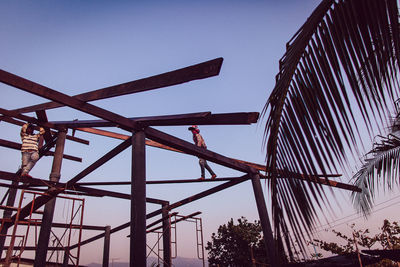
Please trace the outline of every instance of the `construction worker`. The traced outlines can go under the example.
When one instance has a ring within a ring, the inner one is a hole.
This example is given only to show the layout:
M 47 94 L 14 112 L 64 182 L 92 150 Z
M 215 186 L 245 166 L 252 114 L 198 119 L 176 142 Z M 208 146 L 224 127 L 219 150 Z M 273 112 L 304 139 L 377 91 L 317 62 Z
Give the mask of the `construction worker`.
M 38 134 L 34 134 L 34 127 L 31 123 L 27 123 L 22 126 L 20 134 L 22 143 L 21 150 L 22 157 L 21 176 L 25 176 L 31 178 L 29 174 L 30 170 L 34 167 L 39 158 L 39 152 L 38 154 L 39 146 L 39 139 L 45 132 L 44 128 L 40 127 L 40 130 Z
M 192 132 L 193 136 L 193 140 L 196 146 L 201 147 L 206 149 L 207 147 L 203 138 L 200 134 L 200 131 L 197 125 L 194 125 L 188 128 L 188 130 Z M 211 177 L 211 179 L 215 179 L 217 177 L 216 175 L 210 167 L 205 159 L 199 158 L 199 163 L 201 171 L 201 176 L 200 180 L 204 180 L 205 178 L 205 168 L 210 173 Z

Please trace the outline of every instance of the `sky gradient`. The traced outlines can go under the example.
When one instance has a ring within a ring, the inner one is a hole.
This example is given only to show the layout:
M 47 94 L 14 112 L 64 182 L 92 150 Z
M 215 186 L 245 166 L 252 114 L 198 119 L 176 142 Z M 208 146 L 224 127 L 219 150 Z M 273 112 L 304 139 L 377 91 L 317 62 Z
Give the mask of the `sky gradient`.
M 261 112 L 274 85 L 279 61 L 285 51 L 286 43 L 300 27 L 320 1 L 312 0 L 256 1 L 87 1 L 15 1 L 6 0 L 0 2 L 0 68 L 69 95 L 73 95 L 170 71 L 223 56 L 224 60 L 219 76 L 175 86 L 91 103 L 127 117 L 178 114 L 208 111 L 215 113 L 242 112 Z M 259 219 L 250 182 L 248 182 L 177 209 L 182 216 L 198 211 L 202 212 L 205 242 L 210 240 L 211 233 L 216 232 L 219 225 L 244 215 L 250 221 Z M 259 123 L 248 126 L 201 126 L 201 131 L 209 149 L 226 156 L 262 164 L 265 158 L 262 148 L 262 140 L 265 121 L 261 119 Z M 197 158 L 148 147 L 146 168 L 148 180 L 185 179 L 194 179 L 200 176 Z M 61 182 L 67 181 L 84 168 L 117 145 L 120 141 L 79 132 L 77 136 L 91 141 L 89 146 L 67 142 L 65 153 L 84 158 L 82 163 L 63 161 Z M 84 224 L 117 226 L 128 221 L 130 214 L 130 202 L 108 198 L 86 198 Z M 81 181 L 129 181 L 131 153 L 129 149 Z M 211 187 L 210 183 L 181 185 L 149 185 L 146 192 L 149 197 L 168 200 L 172 203 Z M 0 100 L 1 108 L 12 109 L 44 102 L 42 98 L 33 96 L 0 83 L 3 94 Z M 178 227 L 178 256 L 195 257 L 196 250 L 194 225 L 181 223 Z M 127 261 L 129 257 L 129 242 L 127 229 L 111 237 L 111 257 L 119 261 Z M 353 214 L 348 192 L 334 190 L 343 210 L 336 210 L 336 216 L 326 213 L 326 220 L 321 215 L 322 224 Z M 16 172 L 20 163 L 20 152 L 0 147 L 2 158 L 0 164 L 1 170 Z M 93 119 L 93 117 L 66 107 L 47 111 L 49 120 Z M 83 247 L 82 264 L 102 261 L 102 241 Z M 2 139 L 19 142 L 19 127 L 0 122 Z M 51 168 L 51 158 L 40 160 L 31 173 L 35 177 L 47 179 Z M 186 126 L 176 127 L 157 127 L 161 130 L 188 141 L 192 140 Z M 242 173 L 209 163 L 219 177 L 236 177 Z M 379 209 L 373 228 L 381 225 L 383 217 L 398 220 L 390 211 L 383 215 Z M 358 226 L 372 225 L 371 220 L 354 219 Z M 113 187 L 105 189 L 129 193 L 130 187 Z M 393 195 L 386 194 L 382 201 L 393 199 Z M 149 204 L 148 212 L 159 207 Z M 342 181 L 349 182 L 349 177 L 343 177 Z M 0 187 L 0 193 L 4 195 L 5 189 Z M 348 228 L 347 223 L 342 223 L 343 229 Z

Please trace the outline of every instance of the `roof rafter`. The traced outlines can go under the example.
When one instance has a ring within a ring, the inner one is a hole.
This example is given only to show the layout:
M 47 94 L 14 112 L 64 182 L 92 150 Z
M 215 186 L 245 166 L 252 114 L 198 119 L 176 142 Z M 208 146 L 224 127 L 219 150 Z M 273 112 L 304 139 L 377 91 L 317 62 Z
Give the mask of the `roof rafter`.
M 239 112 L 235 113 L 213 114 L 210 112 L 201 112 L 199 113 L 195 113 L 172 115 L 142 117 L 128 118 L 142 127 L 155 126 L 180 126 L 193 124 L 200 125 L 246 125 L 258 122 L 259 112 Z M 119 126 L 115 123 L 104 120 L 76 120 L 72 121 L 51 121 L 55 125 L 61 124 L 69 128 L 105 127 L 115 127 Z
M 184 83 L 194 80 L 207 78 L 218 75 L 222 66 L 223 58 L 217 58 L 208 61 L 183 68 L 157 75 L 125 83 L 104 88 L 76 95 L 73 97 L 86 102 L 119 96 L 156 89 Z M 50 109 L 65 106 L 61 103 L 57 102 L 50 102 L 46 103 L 13 110 L 19 113 L 25 113 L 40 110 Z

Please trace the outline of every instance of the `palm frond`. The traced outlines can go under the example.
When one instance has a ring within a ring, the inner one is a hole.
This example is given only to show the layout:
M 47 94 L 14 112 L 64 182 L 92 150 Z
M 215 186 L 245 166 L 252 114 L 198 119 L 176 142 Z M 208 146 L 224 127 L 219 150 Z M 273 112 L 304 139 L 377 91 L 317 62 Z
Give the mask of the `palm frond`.
M 385 189 L 392 189 L 393 184 L 398 182 L 400 175 L 400 138 L 393 134 L 389 134 L 388 137 L 382 137 L 379 143 L 375 143 L 375 147 L 367 154 L 371 154 L 370 158 L 366 158 L 363 165 L 357 173 L 353 177 L 355 180 L 355 185 L 362 189 L 362 192 L 352 192 L 352 200 L 357 211 L 365 216 L 369 215 L 374 203 L 374 195 L 381 185 Z M 392 128 L 399 124 L 395 123 Z
M 384 187 L 391 188 L 394 183 L 397 182 L 400 174 L 399 166 L 400 162 L 400 145 L 397 146 L 380 153 L 377 157 L 367 160 L 358 172 L 354 176 L 355 180 L 355 185 L 362 189 L 362 192 L 352 192 L 352 198 L 357 211 L 365 215 L 369 215 L 374 203 L 374 193 L 380 184 Z
M 268 182 L 268 187 L 271 192 L 272 202 L 272 210 L 275 234 L 279 235 L 280 229 L 291 229 L 297 243 L 303 243 L 305 236 L 310 235 L 318 219 L 317 212 L 330 204 L 322 187 L 311 182 L 277 178 L 277 170 L 287 170 L 287 178 L 291 177 L 289 172 L 302 173 L 306 175 L 326 174 L 347 168 L 347 159 L 346 150 L 358 153 L 360 137 L 358 125 L 364 122 L 371 136 L 373 126 L 383 124 L 393 99 L 397 98 L 399 90 L 396 82 L 400 61 L 400 46 L 397 0 L 323 0 L 287 45 L 287 51 L 279 62 L 280 68 L 276 78 L 276 84 L 263 110 L 263 116 L 268 115 L 265 128 L 266 170 L 272 177 Z M 290 249 L 291 244 L 286 244 L 286 248 Z

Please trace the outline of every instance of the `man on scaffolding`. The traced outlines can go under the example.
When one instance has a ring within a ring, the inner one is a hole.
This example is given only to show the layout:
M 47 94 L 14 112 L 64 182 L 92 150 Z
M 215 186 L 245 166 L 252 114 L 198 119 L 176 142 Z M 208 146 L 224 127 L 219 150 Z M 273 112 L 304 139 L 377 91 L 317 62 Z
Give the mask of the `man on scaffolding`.
M 32 178 L 29 174 L 30 170 L 34 167 L 39 158 L 39 152 L 38 154 L 39 146 L 39 142 L 40 138 L 45 132 L 44 128 L 40 127 L 39 133 L 34 135 L 34 127 L 31 123 L 26 123 L 22 126 L 20 134 L 22 143 L 21 150 L 22 157 L 21 176 Z

